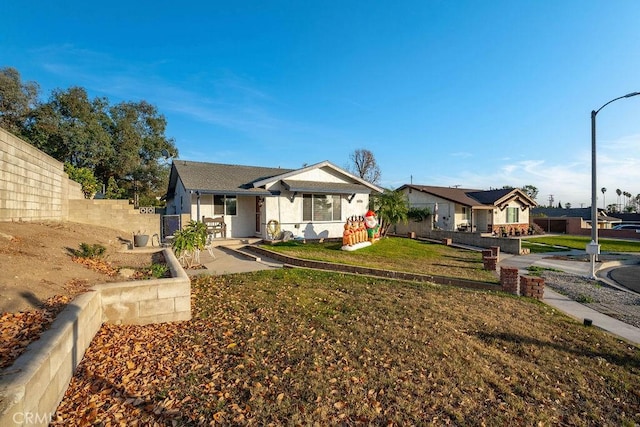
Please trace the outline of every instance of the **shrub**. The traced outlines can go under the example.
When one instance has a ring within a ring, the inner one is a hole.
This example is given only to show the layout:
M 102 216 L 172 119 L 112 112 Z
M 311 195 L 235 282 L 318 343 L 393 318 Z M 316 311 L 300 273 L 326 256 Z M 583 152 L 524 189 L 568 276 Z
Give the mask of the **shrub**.
M 80 243 L 80 249 L 75 250 L 71 250 L 73 255 L 79 258 L 87 258 L 94 259 L 101 258 L 104 254 L 106 250 L 104 246 L 99 244 L 95 244 L 91 245 L 86 243 Z
M 197 259 L 199 251 L 205 248 L 207 237 L 207 231 L 206 224 L 192 220 L 182 229 L 174 233 L 174 237 L 172 245 L 172 249 L 178 258 L 185 254 L 182 258 L 187 267 L 191 267 L 191 262 L 190 260 Z
M 431 210 L 428 208 L 417 208 L 413 207 L 408 210 L 407 217 L 417 222 L 420 222 L 426 219 L 430 216 L 431 216 Z
M 168 270 L 168 266 L 165 264 L 159 264 L 155 263 L 150 266 L 151 273 L 154 278 L 164 278 Z

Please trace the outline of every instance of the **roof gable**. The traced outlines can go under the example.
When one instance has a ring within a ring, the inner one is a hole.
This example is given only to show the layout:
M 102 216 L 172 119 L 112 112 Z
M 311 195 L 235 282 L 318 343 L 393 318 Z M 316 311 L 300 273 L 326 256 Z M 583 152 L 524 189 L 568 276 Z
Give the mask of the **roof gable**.
M 254 186 L 264 186 L 279 180 L 298 183 L 302 181 L 298 180 L 295 180 L 295 176 L 316 169 L 328 168 L 342 177 L 346 183 L 352 186 L 353 188 L 361 186 L 367 187 L 369 191 L 372 191 L 382 193 L 383 189 L 371 183 L 352 174 L 328 161 L 324 161 L 319 163 L 318 163 L 294 170 L 290 170 L 280 175 L 266 178 L 266 179 L 254 182 Z M 361 191 L 350 191 L 353 192 L 363 192 Z M 321 186 L 319 183 L 315 186 Z M 289 178 L 294 178 L 293 180 Z

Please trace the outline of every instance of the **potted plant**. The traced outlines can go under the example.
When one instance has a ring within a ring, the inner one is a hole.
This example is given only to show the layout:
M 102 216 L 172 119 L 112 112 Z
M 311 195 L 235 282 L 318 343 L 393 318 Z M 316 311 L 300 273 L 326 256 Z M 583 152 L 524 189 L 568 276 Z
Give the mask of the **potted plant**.
M 133 237 L 134 241 L 134 246 L 137 247 L 144 247 L 148 244 L 149 236 L 149 235 L 142 231 L 138 231 L 136 234 L 135 232 Z
M 191 220 L 183 229 L 175 232 L 172 244 L 172 248 L 176 256 L 184 267 L 190 268 L 195 264 L 199 263 L 199 252 L 205 248 L 207 239 L 207 229 L 206 224 L 197 221 Z

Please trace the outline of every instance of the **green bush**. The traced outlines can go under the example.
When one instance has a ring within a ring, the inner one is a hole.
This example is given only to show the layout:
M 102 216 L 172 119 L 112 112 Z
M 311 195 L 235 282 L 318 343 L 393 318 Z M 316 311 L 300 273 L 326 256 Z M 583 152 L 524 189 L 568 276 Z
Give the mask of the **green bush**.
M 166 274 L 168 270 L 168 266 L 165 264 L 159 264 L 155 263 L 150 266 L 151 273 L 154 278 L 163 278 Z
M 417 208 L 413 207 L 408 210 L 407 217 L 417 222 L 420 222 L 426 219 L 430 216 L 431 216 L 431 210 L 428 208 Z
M 64 172 L 67 173 L 70 179 L 81 184 L 83 194 L 85 198 L 90 199 L 95 195 L 99 187 L 98 182 L 92 170 L 85 167 L 76 167 L 69 163 L 64 163 Z
M 89 258 L 94 259 L 101 258 L 104 254 L 106 250 L 104 246 L 99 244 L 95 244 L 91 245 L 86 243 L 80 243 L 80 249 L 75 250 L 71 250 L 73 255 L 79 258 Z

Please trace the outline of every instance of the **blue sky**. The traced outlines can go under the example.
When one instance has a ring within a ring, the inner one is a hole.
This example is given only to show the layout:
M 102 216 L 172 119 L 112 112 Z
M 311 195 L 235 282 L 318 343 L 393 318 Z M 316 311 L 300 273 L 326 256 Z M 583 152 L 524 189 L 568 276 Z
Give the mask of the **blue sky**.
M 112 102 L 145 100 L 155 105 L 168 121 L 167 136 L 174 138 L 182 159 L 292 168 L 327 160 L 343 167 L 349 164 L 349 154 L 360 147 L 372 150 L 382 171 L 382 186 L 394 189 L 406 183 L 486 189 L 531 184 L 539 188 L 538 203 L 548 204 L 548 198 L 578 207 L 591 205 L 591 139 L 590 112 L 612 99 L 640 89 L 640 2 L 634 0 L 440 1 L 432 0 L 391 2 L 313 1 L 126 1 L 94 2 L 61 0 L 56 1 L 5 2 L 0 30 L 0 65 L 18 68 L 24 81 L 37 81 L 46 96 L 54 89 L 81 85 L 93 96 L 106 96 Z M 616 203 L 615 188 L 640 194 L 640 96 L 614 102 L 598 114 L 598 188 L 606 186 L 605 203 Z

